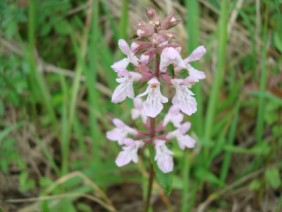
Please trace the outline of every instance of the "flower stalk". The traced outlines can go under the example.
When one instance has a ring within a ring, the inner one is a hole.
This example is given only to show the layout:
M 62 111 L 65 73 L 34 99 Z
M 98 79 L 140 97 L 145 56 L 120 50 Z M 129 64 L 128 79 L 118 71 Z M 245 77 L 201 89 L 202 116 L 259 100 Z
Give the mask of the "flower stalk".
M 149 175 L 149 179 L 147 193 L 145 205 L 145 212 L 148 212 L 150 207 L 150 203 L 152 191 L 153 184 L 155 172 L 154 171 L 153 163 L 151 161 L 150 166 Z

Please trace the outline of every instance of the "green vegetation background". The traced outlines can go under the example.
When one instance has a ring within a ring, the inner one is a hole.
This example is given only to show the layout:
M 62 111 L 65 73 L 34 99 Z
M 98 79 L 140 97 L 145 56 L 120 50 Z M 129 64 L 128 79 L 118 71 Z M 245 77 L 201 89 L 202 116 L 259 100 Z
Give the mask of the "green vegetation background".
M 111 103 L 110 98 L 116 85 L 115 74 L 110 67 L 113 62 L 123 57 L 116 45 L 119 38 L 130 40 L 134 33 L 134 21 L 145 17 L 144 12 L 146 7 L 154 7 L 163 17 L 172 10 L 177 12 L 183 22 L 175 29 L 176 39 L 184 45 L 183 50 L 186 56 L 198 45 L 204 45 L 207 49 L 207 53 L 197 67 L 205 72 L 207 76 L 195 89 L 198 105 L 198 112 L 191 118 L 185 118 L 192 121 L 194 135 L 198 141 L 198 147 L 194 150 L 183 152 L 174 147 L 175 169 L 173 173 L 172 193 L 170 200 L 163 193 L 160 187 L 156 184 L 154 193 L 162 199 L 164 208 L 187 211 L 194 207 L 204 211 L 208 208 L 212 210 L 232 208 L 236 202 L 234 198 L 241 203 L 242 210 L 249 205 L 255 210 L 267 207 L 280 211 L 282 206 L 281 191 L 282 105 L 282 29 L 281 0 L 240 0 L 236 1 L 220 0 L 153 1 L 73 0 L 50 0 L 46 1 L 32 0 L 0 0 L 0 174 L 0 207 L 4 211 L 8 208 L 16 208 L 45 211 L 89 211 L 98 206 L 110 211 L 119 210 L 137 200 L 125 201 L 129 193 L 121 193 L 124 197 L 123 203 L 113 197 L 109 188 L 116 186 L 126 187 L 134 183 L 145 189 L 139 192 L 144 196 L 147 179 L 146 169 L 148 162 L 148 152 L 144 151 L 144 157 L 138 165 L 131 165 L 118 169 L 113 162 L 120 148 L 105 139 L 105 132 L 113 127 L 111 121 L 114 116 L 130 123 L 130 109 L 132 105 L 130 101 L 117 105 Z M 173 199 L 175 192 L 181 196 L 177 201 Z M 121 191 L 112 189 L 112 193 Z M 24 197 L 30 200 L 18 200 Z M 246 192 L 250 198 L 245 197 Z

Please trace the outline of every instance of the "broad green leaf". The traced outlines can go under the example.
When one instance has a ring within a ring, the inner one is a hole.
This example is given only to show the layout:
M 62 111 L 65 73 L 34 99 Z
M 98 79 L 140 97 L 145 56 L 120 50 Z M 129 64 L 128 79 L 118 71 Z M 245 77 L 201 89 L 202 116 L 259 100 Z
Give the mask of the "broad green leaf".
M 252 181 L 249 186 L 249 190 L 253 191 L 257 191 L 261 186 L 261 184 L 259 180 L 256 179 Z
M 265 179 L 266 181 L 272 188 L 277 189 L 278 189 L 281 184 L 281 181 L 279 171 L 277 168 L 268 168 L 265 173 Z

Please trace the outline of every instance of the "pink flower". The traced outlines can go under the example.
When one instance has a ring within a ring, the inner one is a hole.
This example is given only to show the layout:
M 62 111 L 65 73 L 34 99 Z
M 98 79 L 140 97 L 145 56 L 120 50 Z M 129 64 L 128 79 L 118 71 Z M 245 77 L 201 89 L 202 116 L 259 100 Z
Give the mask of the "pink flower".
M 171 82 L 175 88 L 176 89 L 176 93 L 172 100 L 172 104 L 176 106 L 184 113 L 188 115 L 190 115 L 196 112 L 197 110 L 197 104 L 196 99 L 192 96 L 194 95 L 193 92 L 188 89 L 189 84 L 184 80 L 180 79 L 172 79 Z
M 141 98 L 136 98 L 132 101 L 134 102 L 134 107 L 131 111 L 131 116 L 133 120 L 137 119 L 138 117 L 142 117 L 141 118 L 144 124 L 145 122 L 146 124 L 147 117 L 144 112 L 143 107 L 143 102 Z
M 167 70 L 167 66 L 168 66 L 173 63 L 174 67 L 178 67 L 178 69 L 182 69 L 186 68 L 186 65 L 179 52 L 180 52 L 180 49 L 177 49 L 172 47 L 168 47 L 164 49 L 163 50 L 161 54 L 160 65 L 160 70 L 161 72 L 165 72 Z
M 171 139 L 176 138 L 178 142 L 180 149 L 184 150 L 186 148 L 194 148 L 196 143 L 194 139 L 190 136 L 188 135 L 184 135 L 187 133 L 191 126 L 191 124 L 190 122 L 186 122 L 177 129 L 175 131 L 168 133 L 169 134 L 165 137 L 168 139 Z
M 163 109 L 163 105 L 161 104 L 168 102 L 168 99 L 160 93 L 160 85 L 159 81 L 155 78 L 153 78 L 148 81 L 148 86 L 144 93 L 138 95 L 137 97 L 141 97 L 147 95 L 148 95 L 143 105 L 143 110 L 144 108 L 145 115 L 153 118 L 157 116 L 161 111 Z
M 206 52 L 206 50 L 204 46 L 201 46 L 197 47 L 185 60 L 184 58 L 185 63 L 189 63 L 194 61 L 198 61 Z
M 118 61 L 114 63 L 111 67 L 113 69 L 114 69 L 115 72 L 119 74 L 118 75 L 122 76 L 125 74 L 123 73 L 127 71 L 126 69 L 129 63 L 128 58 L 124 58 L 124 59 Z
M 198 70 L 192 67 L 189 63 L 194 61 L 198 61 L 206 52 L 206 50 L 204 46 L 199 46 L 185 59 L 184 60 L 186 67 L 187 71 L 188 69 L 189 75 L 186 79 L 187 81 L 192 82 L 197 82 L 200 80 L 205 78 L 206 77 L 204 72 Z M 182 66 L 178 66 L 177 68 L 176 66 L 176 72 L 184 68 Z
M 180 109 L 177 107 L 178 106 L 172 105 L 169 110 L 164 119 L 164 123 L 162 123 L 166 126 L 170 121 L 175 127 L 179 127 L 180 126 L 184 116 L 182 115 L 184 114 L 180 113 Z
M 132 99 L 134 96 L 133 81 L 137 81 L 142 78 L 142 75 L 138 73 L 134 72 L 126 72 L 128 73 L 124 74 L 126 76 L 121 77 L 116 79 L 117 82 L 120 83 L 116 88 L 112 96 L 112 102 L 115 103 L 119 103 L 123 101 L 128 97 Z
M 131 63 L 136 66 L 138 66 L 139 59 L 138 61 L 138 59 L 135 55 L 133 51 L 128 45 L 125 40 L 121 39 L 120 39 L 118 43 L 120 49 L 126 56 L 127 54 L 127 58 L 125 58 L 121 60 L 116 62 L 111 66 L 114 70 L 116 72 L 120 74 L 122 72 L 126 69 L 129 63 Z
M 192 83 L 192 84 L 196 82 L 200 82 L 198 81 L 207 77 L 206 76 L 205 73 L 194 68 L 189 64 L 187 64 L 187 69 L 189 72 L 189 76 L 185 79 L 188 83 Z
M 165 173 L 171 172 L 173 169 L 174 164 L 173 163 L 173 157 L 172 159 L 173 152 L 169 150 L 165 144 L 165 141 L 163 140 L 155 140 L 155 144 L 156 154 L 154 159 L 157 161 L 157 164 L 161 171 Z
M 135 135 L 137 134 L 137 130 L 132 128 L 128 126 L 123 122 L 120 120 L 116 118 L 114 119 L 113 120 L 113 124 L 117 127 L 112 130 L 107 132 L 106 135 L 107 138 L 112 141 L 117 141 L 119 145 L 122 145 L 124 143 L 124 139 L 126 139 L 129 133 L 131 135 Z
M 144 146 L 144 142 L 141 140 L 135 140 L 128 138 L 124 140 L 124 146 L 121 148 L 123 149 L 118 155 L 115 162 L 116 162 L 117 166 L 120 167 L 126 165 L 132 161 L 135 163 L 139 162 L 138 161 L 138 154 L 137 156 L 138 149 Z

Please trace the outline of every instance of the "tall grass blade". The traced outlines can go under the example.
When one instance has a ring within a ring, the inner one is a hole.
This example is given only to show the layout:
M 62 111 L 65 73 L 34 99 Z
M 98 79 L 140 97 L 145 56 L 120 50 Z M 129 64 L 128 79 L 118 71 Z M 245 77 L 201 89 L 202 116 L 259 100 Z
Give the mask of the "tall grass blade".
M 223 79 L 224 71 L 226 60 L 226 54 L 227 36 L 227 32 L 228 10 L 228 0 L 223 0 L 221 3 L 220 15 L 219 26 L 218 30 L 219 30 L 218 38 L 219 42 L 218 47 L 217 67 L 216 68 L 213 82 L 211 90 L 211 96 L 209 100 L 205 125 L 205 141 L 209 140 L 211 136 L 214 124 L 214 120 L 216 109 L 216 107 L 218 103 L 218 98 Z
M 120 36 L 118 37 L 125 39 L 127 37 L 128 19 L 128 5 L 129 1 L 127 0 L 122 0 L 122 4 L 121 13 L 119 29 L 119 34 Z
M 198 45 L 199 31 L 199 6 L 197 0 L 185 0 L 185 4 L 187 12 L 186 28 L 188 36 L 187 48 L 189 53 L 193 51 Z M 182 193 L 182 197 L 181 210 L 182 212 L 189 211 L 188 206 L 189 208 L 188 194 L 192 195 L 192 192 L 189 193 L 189 188 L 191 184 L 190 177 L 190 170 L 192 161 L 190 161 L 192 158 L 187 155 L 185 156 L 182 174 L 184 181 Z M 201 89 L 200 85 L 195 85 L 195 91 L 198 108 L 196 113 L 192 120 L 193 126 L 195 130 L 198 135 L 202 133 L 203 127 L 202 129 L 203 117 L 203 102 Z M 193 199 L 195 198 L 190 198 Z
M 51 100 L 49 92 L 42 75 L 41 74 L 37 69 L 37 66 L 35 56 L 35 45 L 36 41 L 35 34 L 36 25 L 37 7 L 37 1 L 35 0 L 31 0 L 30 2 L 29 0 L 28 17 L 28 39 L 29 43 L 28 50 L 28 58 L 31 74 L 31 84 L 33 92 L 33 95 L 36 95 L 37 99 L 38 99 L 42 98 L 42 102 L 46 108 L 49 114 L 53 126 L 57 131 L 57 125 L 58 127 L 57 120 L 55 114 L 55 112 L 51 104 Z M 35 86 L 34 84 L 33 82 L 35 82 Z

